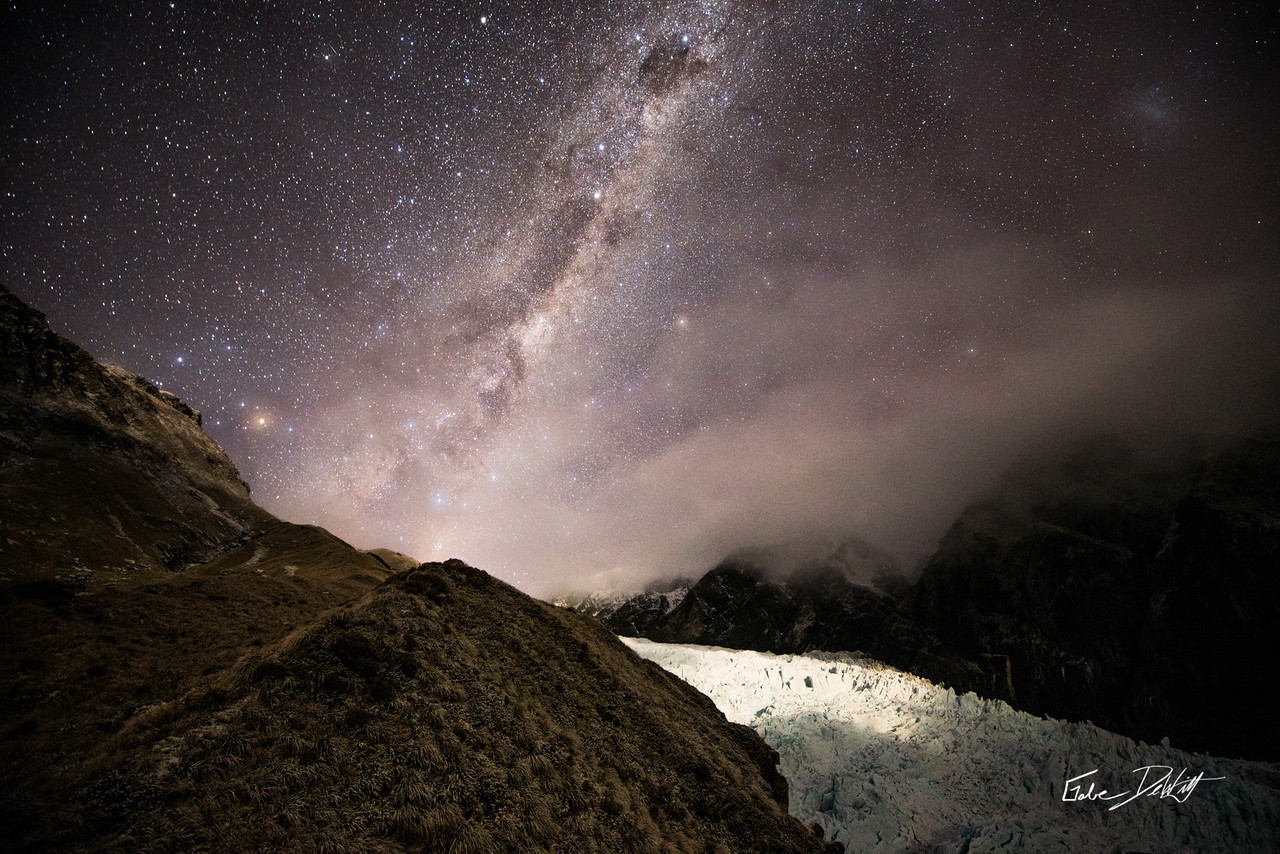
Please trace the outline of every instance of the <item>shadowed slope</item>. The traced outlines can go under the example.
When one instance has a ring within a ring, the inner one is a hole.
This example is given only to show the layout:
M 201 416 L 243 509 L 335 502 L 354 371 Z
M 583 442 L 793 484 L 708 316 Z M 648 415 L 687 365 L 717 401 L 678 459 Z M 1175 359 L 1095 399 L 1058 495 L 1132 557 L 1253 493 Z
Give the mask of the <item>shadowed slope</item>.
M 233 671 L 132 722 L 95 759 L 109 770 L 93 776 L 76 797 L 72 822 L 55 835 L 61 847 L 100 850 L 163 850 L 179 837 L 190 847 L 229 845 L 238 849 L 303 850 L 323 842 L 330 850 L 525 851 L 810 851 L 824 848 L 809 831 L 786 815 L 786 784 L 774 768 L 778 757 L 745 727 L 728 724 L 707 698 L 630 652 L 591 620 L 535 601 L 457 560 L 398 574 L 372 593 L 239 663 Z
M 1264 429 L 1199 462 L 1154 463 L 1116 442 L 1101 440 L 1056 464 L 1014 473 L 995 500 L 968 508 L 942 541 L 907 602 L 911 614 L 962 655 L 1007 661 L 1016 705 L 1032 713 L 1083 720 L 1153 743 L 1167 736 L 1179 747 L 1272 761 L 1280 756 L 1271 708 L 1254 700 L 1246 687 L 1270 670 L 1280 631 L 1280 431 Z
M 77 346 L 51 332 L 41 315 L 0 287 L 0 603 L 0 792 L 6 803 L 44 804 L 53 811 L 62 792 L 80 773 L 85 751 L 148 705 L 178 697 L 194 678 L 228 667 L 252 645 L 270 644 L 322 611 L 361 594 L 390 574 L 384 561 L 356 551 L 321 529 L 287 525 L 254 505 L 233 463 L 201 429 L 199 414 L 172 395 L 120 369 L 99 364 Z
M 83 350 L 52 332 L 40 314 L 0 287 L 0 501 L 6 509 L 0 520 L 0 555 L 4 557 L 3 581 L 60 581 L 80 587 L 113 582 L 113 572 L 146 573 L 154 576 L 214 557 L 245 538 L 255 525 L 272 517 L 249 501 L 249 489 L 228 457 L 200 428 L 201 415 L 171 394 L 117 367 L 98 364 Z

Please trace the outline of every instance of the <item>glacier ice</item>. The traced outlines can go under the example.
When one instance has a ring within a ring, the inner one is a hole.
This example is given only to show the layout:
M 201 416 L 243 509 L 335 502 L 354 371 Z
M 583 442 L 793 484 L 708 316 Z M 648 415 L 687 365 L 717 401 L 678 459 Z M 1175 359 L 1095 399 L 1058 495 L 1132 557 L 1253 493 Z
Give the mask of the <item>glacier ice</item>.
M 962 695 L 871 661 L 838 654 L 783 655 L 621 638 L 626 645 L 707 694 L 730 720 L 752 726 L 780 755 L 780 769 L 791 785 L 790 811 L 807 824 L 820 823 L 828 838 L 843 842 L 849 851 L 1181 851 L 1280 851 L 1280 765 L 1185 753 L 1168 746 L 1140 743 L 1091 725 L 1037 717 L 970 693 Z M 1139 792 L 1145 766 L 1167 766 L 1187 777 L 1203 772 L 1204 778 L 1190 791 L 1165 787 L 1129 800 L 1116 794 Z M 1095 794 L 1105 788 L 1112 800 L 1064 800 L 1069 779 L 1094 770 Z

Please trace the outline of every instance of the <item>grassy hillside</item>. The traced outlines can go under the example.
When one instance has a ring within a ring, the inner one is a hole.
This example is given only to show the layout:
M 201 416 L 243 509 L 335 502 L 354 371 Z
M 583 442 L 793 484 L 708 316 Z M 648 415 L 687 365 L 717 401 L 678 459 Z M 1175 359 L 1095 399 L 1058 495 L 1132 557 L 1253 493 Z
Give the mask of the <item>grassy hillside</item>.
M 747 728 L 728 723 L 705 697 L 628 650 L 595 622 L 534 600 L 458 561 L 423 566 L 391 551 L 360 552 L 322 529 L 281 522 L 254 505 L 233 464 L 200 429 L 200 414 L 137 377 L 98 363 L 47 329 L 42 317 L 0 288 L 0 763 L 0 825 L 11 850 L 108 851 L 252 850 L 313 851 L 801 852 L 826 850 L 824 842 L 786 813 L 786 783 L 775 770 L 777 755 Z

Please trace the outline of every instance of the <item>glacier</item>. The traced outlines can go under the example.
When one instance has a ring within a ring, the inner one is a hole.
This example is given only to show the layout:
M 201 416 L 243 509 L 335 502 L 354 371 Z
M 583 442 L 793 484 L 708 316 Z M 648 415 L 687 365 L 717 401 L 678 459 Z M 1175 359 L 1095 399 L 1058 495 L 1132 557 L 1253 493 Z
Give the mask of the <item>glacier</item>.
M 1280 851 L 1280 765 L 1182 752 L 1168 745 L 1137 742 L 1090 724 L 1043 718 L 1015 710 L 1007 704 L 955 691 L 850 654 L 783 655 L 691 645 L 665 644 L 623 636 L 626 646 L 707 694 L 729 720 L 752 727 L 780 754 L 779 768 L 790 784 L 790 812 L 851 851 L 951 852 L 1022 851 Z M 1169 768 L 1168 785 L 1153 785 L 1163 774 Z

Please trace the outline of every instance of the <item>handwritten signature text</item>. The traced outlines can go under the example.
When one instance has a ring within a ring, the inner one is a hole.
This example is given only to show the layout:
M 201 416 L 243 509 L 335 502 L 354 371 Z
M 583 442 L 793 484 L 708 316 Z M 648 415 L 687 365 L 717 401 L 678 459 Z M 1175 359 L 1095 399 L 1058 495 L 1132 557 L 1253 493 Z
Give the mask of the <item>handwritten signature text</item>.
M 1114 810 L 1141 797 L 1169 798 L 1181 803 L 1185 802 L 1201 782 L 1222 780 L 1226 777 L 1205 777 L 1203 771 L 1190 777 L 1187 769 L 1179 770 L 1175 778 L 1173 766 L 1149 765 L 1135 769 L 1133 773 L 1143 775 L 1136 789 L 1113 793 L 1105 789 L 1098 789 L 1096 780 L 1088 780 L 1086 789 L 1086 779 L 1098 773 L 1098 769 L 1067 779 L 1061 799 L 1065 802 L 1093 801 L 1116 802 L 1110 805 L 1108 810 Z

